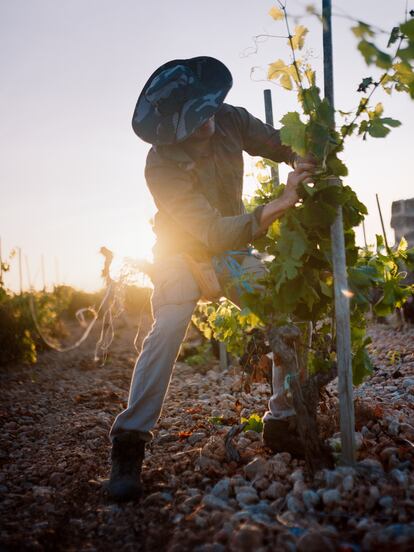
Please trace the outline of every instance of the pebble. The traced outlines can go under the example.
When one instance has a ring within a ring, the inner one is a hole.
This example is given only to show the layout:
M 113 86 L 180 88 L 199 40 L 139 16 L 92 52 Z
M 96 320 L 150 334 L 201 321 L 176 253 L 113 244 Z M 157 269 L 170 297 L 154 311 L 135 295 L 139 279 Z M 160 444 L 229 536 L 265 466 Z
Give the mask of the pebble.
M 398 449 L 395 447 L 386 447 L 381 451 L 380 456 L 381 460 L 384 462 L 389 460 L 390 456 L 394 455 L 398 456 Z
M 264 490 L 268 488 L 270 483 L 269 484 L 269 479 L 266 477 L 259 477 L 254 480 L 253 485 L 257 490 Z
M 388 510 L 392 509 L 393 505 L 393 498 L 390 496 L 386 495 L 386 496 L 381 497 L 378 502 L 381 507 L 387 510 Z
M 327 487 L 331 488 L 335 488 L 338 484 L 339 485 L 342 479 L 342 475 L 343 475 L 340 471 L 333 469 L 335 470 L 327 470 L 327 469 L 323 471 L 323 476 Z
M 394 420 L 389 423 L 388 428 L 389 433 L 394 436 L 398 436 L 400 431 L 400 424 L 396 421 Z
M 2 449 L 0 449 L 0 460 L 6 460 L 8 458 L 8 454 L 6 450 Z
M 404 378 L 403 382 L 402 380 L 402 386 L 405 388 L 403 389 L 408 389 L 414 386 L 414 378 Z
M 359 531 L 363 532 L 367 531 L 371 529 L 371 525 L 372 523 L 370 519 L 366 517 L 364 517 L 357 523 L 356 527 Z
M 212 458 L 219 461 L 222 461 L 226 459 L 226 450 L 224 444 L 223 438 L 219 436 L 214 435 L 209 438 L 206 444 L 202 447 L 201 455 L 207 457 Z
M 405 423 L 401 423 L 400 426 L 400 434 L 407 439 L 412 442 L 414 441 L 414 428 L 411 424 Z
M 225 546 L 219 543 L 207 543 L 195 547 L 193 552 L 225 552 Z
M 167 503 L 172 502 L 173 498 L 174 497 L 170 494 L 172 493 L 157 491 L 147 496 L 144 500 L 144 504 L 147 505 L 162 503 Z
M 230 479 L 228 478 L 223 478 L 215 484 L 211 491 L 211 494 L 220 498 L 225 499 L 229 497 L 230 485 Z
M 361 429 L 361 433 L 364 438 L 368 438 L 374 435 L 370 431 L 367 426 L 363 426 Z
M 222 471 L 220 463 L 215 459 L 202 455 L 197 459 L 196 463 L 196 467 L 197 467 L 205 473 L 212 472 L 216 473 L 220 473 Z
M 285 460 L 282 454 L 276 454 L 270 459 L 268 463 L 269 465 L 269 469 L 273 475 L 273 476 L 278 477 L 285 477 L 289 474 L 290 470 L 288 465 Z
M 336 489 L 331 489 L 324 491 L 322 494 L 322 499 L 324 504 L 329 506 L 332 505 L 339 503 L 341 501 L 341 497 L 340 492 Z
M 251 521 L 270 527 L 278 527 L 278 522 L 274 520 L 274 513 L 268 502 L 261 501 L 257 504 L 245 505 L 243 509 L 237 512 L 232 516 L 231 520 L 233 524 L 237 524 L 241 522 Z
M 344 491 L 348 492 L 352 490 L 354 486 L 354 479 L 352 475 L 346 475 L 343 480 L 342 483 L 342 487 Z
M 315 491 L 308 489 L 303 492 L 302 499 L 307 509 L 311 509 L 315 506 L 319 504 L 320 500 L 320 496 Z
M 188 437 L 188 443 L 192 445 L 193 445 L 202 440 L 206 438 L 206 434 L 207 433 L 199 431 L 201 432 L 196 432 L 192 433 L 192 435 Z
M 240 449 L 245 449 L 249 446 L 251 445 L 252 441 L 249 439 L 243 436 L 241 436 L 237 442 L 237 447 Z
M 202 500 L 202 504 L 207 508 L 211 510 L 223 510 L 232 511 L 231 507 L 229 505 L 226 501 L 221 498 L 218 497 L 211 494 L 208 494 L 204 496 Z
M 370 472 L 374 474 L 375 475 L 380 475 L 384 472 L 383 467 L 381 463 L 377 460 L 371 458 L 367 458 L 356 463 L 359 468 L 362 468 L 363 472 Z
M 297 552 L 335 552 L 336 549 L 335 542 L 329 535 L 326 535 L 319 531 L 312 530 L 304 532 L 299 538 L 297 542 Z
M 194 521 L 197 527 L 203 529 L 207 527 L 208 523 L 208 518 L 199 514 L 196 517 L 195 515 Z
M 258 502 L 259 498 L 256 490 L 252 487 L 241 487 L 236 490 L 236 499 L 238 503 L 242 506 Z
M 294 483 L 298 481 L 303 481 L 304 479 L 303 469 L 297 469 L 293 471 L 289 477 L 290 480 Z
M 245 437 L 251 440 L 252 441 L 256 441 L 261 442 L 262 440 L 261 434 L 255 431 L 251 430 L 246 430 L 248 431 L 244 432 Z
M 263 540 L 263 532 L 260 528 L 253 525 L 248 524 L 244 524 L 234 533 L 230 545 L 230 550 L 233 552 L 251 552 L 257 550 L 262 546 Z
M 256 457 L 244 467 L 244 473 L 248 479 L 253 480 L 265 474 L 267 469 L 267 463 L 265 459 L 261 457 Z
M 286 501 L 287 508 L 290 512 L 295 513 L 303 513 L 304 511 L 304 506 L 301 500 L 300 500 L 292 494 L 287 495 L 287 503 Z
M 35 497 L 48 498 L 54 493 L 54 489 L 50 487 L 42 486 L 33 486 L 32 488 L 33 496 Z
M 392 524 L 387 527 L 372 531 L 367 532 L 363 540 L 362 545 L 364 550 L 376 550 L 383 549 L 384 546 L 388 545 L 395 549 L 397 547 L 398 550 L 409 550 L 408 546 L 414 542 L 414 524 Z
M 372 510 L 375 506 L 380 496 L 380 492 L 377 486 L 370 486 L 369 490 L 369 494 L 365 502 L 365 506 L 368 510 Z
M 53 472 L 49 478 L 49 483 L 53 486 L 57 486 L 61 484 L 64 479 L 64 475 L 63 474 L 58 472 Z
M 292 491 L 295 496 L 299 496 L 301 497 L 306 488 L 306 485 L 303 480 L 296 480 L 293 487 L 293 491 Z
M 180 509 L 186 513 L 190 513 L 196 505 L 200 502 L 202 498 L 202 494 L 198 494 L 189 497 L 180 505 Z
M 408 486 L 408 477 L 406 473 L 398 469 L 395 469 L 391 470 L 390 475 L 399 485 L 399 486 L 403 488 L 407 488 Z
M 273 481 L 265 491 L 264 495 L 271 500 L 274 500 L 281 497 L 285 496 L 285 489 L 284 485 L 279 482 L 275 481 Z

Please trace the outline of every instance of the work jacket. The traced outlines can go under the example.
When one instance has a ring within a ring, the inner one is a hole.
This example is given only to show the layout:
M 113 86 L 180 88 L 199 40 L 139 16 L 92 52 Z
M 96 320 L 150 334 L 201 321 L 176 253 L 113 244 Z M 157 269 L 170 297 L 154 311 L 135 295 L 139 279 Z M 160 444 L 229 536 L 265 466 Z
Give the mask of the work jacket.
M 278 162 L 293 163 L 294 155 L 290 148 L 282 145 L 278 131 L 253 116 L 244 108 L 223 104 L 215 116 L 215 134 L 210 138 L 211 148 L 204 157 L 193 158 L 188 154 L 183 143 L 165 146 L 153 146 L 150 150 L 147 159 L 145 173 L 147 184 L 158 210 L 154 222 L 154 229 L 157 236 L 157 242 L 154 249 L 155 257 L 187 252 L 194 256 L 219 254 L 225 251 L 245 248 L 259 233 L 260 207 L 246 214 L 242 199 L 243 177 L 243 150 L 254 156 L 259 156 Z

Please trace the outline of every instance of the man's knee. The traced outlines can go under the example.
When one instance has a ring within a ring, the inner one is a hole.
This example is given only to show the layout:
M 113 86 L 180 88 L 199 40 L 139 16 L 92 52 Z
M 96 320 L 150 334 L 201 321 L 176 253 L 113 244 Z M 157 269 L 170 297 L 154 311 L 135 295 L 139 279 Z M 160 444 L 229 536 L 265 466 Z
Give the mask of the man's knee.
M 195 303 L 188 303 L 190 304 L 178 305 L 166 305 L 160 308 L 154 313 L 155 319 L 152 332 L 163 340 L 168 341 L 175 338 L 175 337 L 183 339 L 187 328 L 191 320 L 191 317 L 195 307 Z

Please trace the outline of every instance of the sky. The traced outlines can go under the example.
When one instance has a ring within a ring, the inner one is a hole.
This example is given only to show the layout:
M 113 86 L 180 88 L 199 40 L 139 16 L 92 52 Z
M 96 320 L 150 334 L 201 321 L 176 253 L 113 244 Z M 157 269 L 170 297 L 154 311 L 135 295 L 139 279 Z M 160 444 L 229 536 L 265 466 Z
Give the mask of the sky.
M 265 80 L 267 65 L 279 58 L 290 59 L 285 39 L 268 38 L 255 46 L 252 37 L 262 34 L 272 35 L 286 34 L 282 23 L 273 21 L 268 13 L 274 3 L 269 0 L 185 0 L 145 2 L 141 0 L 0 0 L 0 68 L 2 79 L 0 90 L 0 237 L 3 260 L 16 247 L 22 248 L 23 286 L 43 287 L 41 261 L 43 256 L 46 286 L 63 283 L 90 290 L 101 288 L 100 272 L 104 261 L 98 250 L 104 245 L 115 252 L 115 268 L 121 266 L 125 258 L 150 258 L 154 238 L 150 224 L 155 208 L 144 180 L 145 159 L 150 146 L 137 138 L 131 129 L 131 118 L 139 93 L 152 72 L 165 61 L 208 55 L 222 60 L 232 72 L 234 85 L 225 101 L 245 108 L 264 121 L 263 89 L 271 88 L 275 125 L 286 112 L 297 109 L 296 96 Z M 414 197 L 412 162 L 414 113 L 413 101 L 401 94 L 388 97 L 380 91 L 375 100 L 383 102 L 386 115 L 401 120 L 403 124 L 384 139 L 356 140 L 348 141 L 343 158 L 351 171 L 345 182 L 353 187 L 370 211 L 365 226 L 369 243 L 381 231 L 375 196 L 379 193 L 390 243 L 395 238 L 389 224 L 392 200 Z M 345 111 L 355 108 L 359 100 L 356 89 L 362 78 L 371 74 L 356 49 L 356 41 L 349 29 L 352 25 L 345 14 L 389 30 L 404 18 L 406 0 L 383 1 L 373 0 L 338 0 L 334 5 L 333 36 L 335 92 L 335 107 Z M 321 26 L 314 17 L 306 16 L 298 21 L 310 28 L 304 51 L 317 70 L 319 85 L 323 83 Z M 18 263 L 15 257 L 4 280 L 11 289 L 19 289 Z M 287 8 L 292 17 L 304 15 L 307 2 L 288 0 Z M 246 178 L 246 193 L 252 192 L 252 178 Z M 246 173 L 251 172 L 253 160 L 246 158 Z M 282 181 L 289 168 L 281 166 Z M 408 9 L 414 8 L 414 0 L 408 0 Z M 362 244 L 362 231 L 358 229 L 358 241 Z

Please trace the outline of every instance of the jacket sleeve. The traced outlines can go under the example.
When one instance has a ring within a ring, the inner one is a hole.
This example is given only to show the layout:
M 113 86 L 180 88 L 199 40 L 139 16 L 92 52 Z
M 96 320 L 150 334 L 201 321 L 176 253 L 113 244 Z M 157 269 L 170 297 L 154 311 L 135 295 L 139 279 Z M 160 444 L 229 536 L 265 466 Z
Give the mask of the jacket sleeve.
M 145 175 L 149 189 L 153 196 L 158 209 L 165 212 L 184 230 L 199 241 L 213 254 L 217 254 L 226 250 L 237 249 L 244 247 L 260 234 L 259 224 L 262 207 L 257 208 L 254 212 L 233 216 L 222 216 L 219 211 L 212 207 L 205 197 L 194 189 L 191 175 L 183 169 L 173 166 L 152 166 L 147 164 Z
M 236 119 L 238 125 L 242 136 L 243 148 L 246 152 L 253 156 L 260 156 L 279 163 L 284 162 L 292 166 L 297 155 L 289 147 L 281 144 L 280 135 L 279 131 L 250 114 L 247 110 L 241 107 L 234 107 Z

